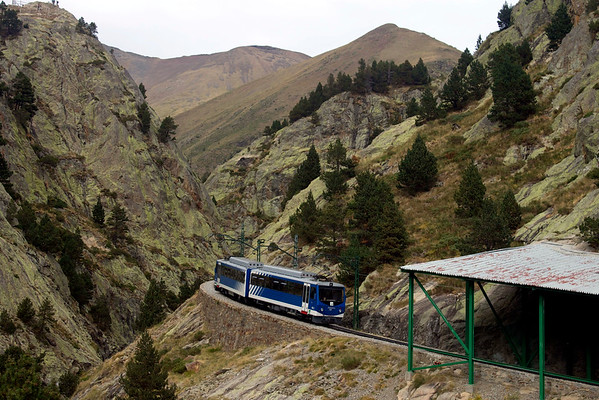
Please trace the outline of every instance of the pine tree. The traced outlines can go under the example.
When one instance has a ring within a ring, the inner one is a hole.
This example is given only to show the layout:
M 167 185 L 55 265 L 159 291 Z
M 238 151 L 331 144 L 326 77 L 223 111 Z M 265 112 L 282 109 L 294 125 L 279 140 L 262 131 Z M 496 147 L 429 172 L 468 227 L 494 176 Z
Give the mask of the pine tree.
M 44 331 L 48 324 L 52 324 L 56 321 L 54 316 L 55 312 L 54 308 L 50 300 L 47 297 L 42 303 L 37 313 L 37 317 L 34 326 L 34 330 L 37 335 L 43 335 Z
M 459 110 L 465 106 L 467 99 L 467 91 L 463 80 L 463 76 L 457 67 L 452 70 L 452 71 L 447 81 L 444 85 L 441 91 L 440 96 L 444 106 L 446 109 L 455 110 Z
M 15 400 L 61 400 L 62 397 L 54 385 L 47 385 L 43 382 L 41 374 L 43 364 L 44 352 L 39 356 L 33 357 L 24 352 L 21 348 L 14 346 L 9 346 L 4 352 L 0 354 L 0 399 Z
M 479 35 L 477 39 L 475 47 L 475 51 L 478 51 L 480 48 L 483 42 L 482 37 L 479 33 Z
M 466 90 L 470 98 L 476 100 L 480 100 L 484 96 L 490 85 L 487 70 L 478 60 L 474 60 L 470 65 L 470 69 L 466 78 Z
M 287 202 L 296 194 L 310 185 L 313 180 L 320 176 L 321 170 L 320 163 L 320 159 L 314 145 L 311 145 L 305 160 L 298 167 L 288 186 L 285 197 L 282 203 L 282 207 L 284 208 Z
M 512 240 L 511 232 L 506 221 L 500 214 L 497 209 L 497 205 L 492 201 L 488 199 L 484 199 L 482 203 L 480 213 L 472 220 L 472 230 L 466 239 L 458 246 L 461 254 L 469 254 L 484 251 L 494 250 L 509 247 Z
M 27 324 L 31 323 L 34 319 L 36 313 L 32 302 L 30 298 L 26 296 L 19 304 L 17 310 L 17 316 L 23 323 Z
M 420 111 L 419 105 L 417 101 L 413 96 L 406 107 L 406 117 L 409 118 L 413 116 L 418 115 Z
M 428 85 L 431 80 L 429 75 L 428 70 L 423 61 L 421 57 L 418 62 L 414 67 L 411 74 L 412 78 L 412 84 L 417 85 Z
M 145 101 L 138 107 L 138 115 L 137 113 L 140 123 L 140 130 L 145 134 L 149 133 L 151 125 L 151 116 L 148 105 Z
M 422 137 L 418 135 L 411 149 L 409 149 L 405 156 L 401 161 L 399 165 L 399 170 L 397 178 L 400 187 L 405 187 L 413 194 L 418 192 L 430 190 L 436 183 L 438 174 L 437 163 L 436 157 L 428 150 Z
M 340 250 L 340 243 L 346 230 L 345 220 L 346 214 L 346 208 L 343 202 L 339 199 L 333 199 L 327 202 L 319 213 L 319 220 L 317 224 L 322 233 L 318 243 L 319 252 L 320 251 L 324 253 L 338 255 Z
M 374 239 L 373 243 L 375 260 L 377 264 L 387 263 L 402 262 L 405 257 L 405 250 L 409 244 L 408 235 L 404 221 L 398 206 L 396 202 L 388 202 L 382 207 L 380 216 L 378 217 L 374 226 Z
M 463 78 L 466 74 L 468 67 L 474 59 L 474 58 L 467 47 L 464 52 L 461 55 L 458 61 L 458 63 L 456 67 L 461 77 Z
M 567 6 L 562 2 L 553 16 L 551 22 L 547 27 L 545 31 L 550 41 L 549 49 L 554 50 L 558 48 L 562 41 L 565 36 L 569 33 L 573 26 L 572 20 L 568 13 Z
M 16 198 L 16 194 L 14 191 L 12 183 L 10 181 L 10 177 L 14 174 L 10 170 L 7 162 L 1 152 L 0 155 L 0 182 L 3 186 L 6 192 L 14 199 Z
M 113 241 L 120 241 L 126 238 L 126 236 L 129 230 L 127 223 L 129 219 L 127 215 L 126 210 L 117 203 L 114 206 L 111 211 L 111 214 L 107 222 L 110 231 L 111 237 Z
M 162 122 L 158 130 L 157 136 L 159 141 L 166 144 L 169 140 L 172 140 L 172 137 L 175 133 L 178 126 L 174 121 L 174 120 L 171 116 L 167 116 Z
M 136 324 L 137 329 L 143 330 L 152 326 L 162 321 L 166 314 L 167 305 L 166 301 L 168 293 L 166 286 L 164 282 L 151 279 L 148 289 L 144 297 L 144 299 L 140 307 L 140 314 L 137 319 Z
M 388 184 L 381 179 L 379 179 L 373 174 L 369 172 L 363 172 L 356 176 L 357 184 L 354 195 L 347 208 L 352 212 L 351 226 L 357 229 L 358 237 L 361 243 L 372 245 L 373 237 L 374 227 L 382 213 L 384 206 L 394 202 L 391 190 Z
M 92 211 L 92 218 L 94 222 L 100 226 L 103 226 L 105 221 L 105 211 L 100 198 L 98 198 L 96 203 Z
M 496 51 L 491 54 L 490 60 L 491 74 L 493 82 L 491 87 L 493 94 L 494 104 L 488 116 L 493 121 L 497 121 L 506 127 L 512 127 L 516 122 L 524 120 L 536 112 L 536 100 L 532 82 L 529 76 L 523 69 L 520 62 L 520 58 L 515 48 L 512 44 L 507 43 L 500 46 Z
M 10 315 L 7 310 L 3 309 L 0 313 L 0 331 L 6 334 L 11 335 L 15 333 L 17 329 L 16 325 L 13 321 Z
M 299 239 L 306 243 L 315 243 L 321 233 L 318 224 L 320 218 L 320 214 L 311 191 L 308 194 L 307 199 L 298 208 L 293 215 L 289 217 L 289 225 L 292 236 L 298 235 Z
M 503 6 L 498 13 L 497 17 L 498 21 L 497 22 L 500 30 L 502 30 L 506 29 L 512 25 L 512 9 L 513 7 L 508 5 L 507 1 L 506 1 Z
M 521 208 L 516 200 L 514 193 L 510 190 L 505 193 L 505 194 L 501 202 L 500 207 L 500 214 L 505 220 L 509 228 L 513 231 L 517 229 L 520 225 L 522 216 Z
M 525 67 L 532 61 L 533 57 L 532 50 L 531 50 L 529 42 L 525 39 L 521 44 L 516 47 L 516 50 L 520 58 L 521 66 Z
M 480 214 L 485 196 L 486 189 L 479 172 L 476 166 L 472 163 L 470 163 L 467 168 L 463 171 L 458 189 L 455 193 L 454 196 L 457 206 L 456 213 L 457 216 L 467 218 L 474 217 Z
M 36 100 L 33 86 L 29 78 L 24 73 L 19 71 L 12 82 L 12 86 L 10 93 L 9 103 L 18 122 L 23 126 L 30 122 L 38 109 L 35 104 Z
M 145 86 L 142 81 L 139 85 L 139 89 L 144 99 L 148 98 L 147 97 L 146 94 L 146 90 Z
M 434 120 L 440 117 L 441 113 L 437 104 L 437 101 L 432 92 L 429 86 L 424 91 L 420 100 L 419 112 L 416 124 L 421 125 L 428 121 Z
M 22 21 L 18 18 L 18 14 L 16 10 L 3 7 L 0 11 L 1 11 L 0 20 L 0 37 L 4 38 L 12 36 L 16 36 L 22 29 L 23 25 Z
M 599 248 L 599 218 L 595 217 L 586 217 L 580 225 L 579 228 L 581 238 L 595 248 Z
M 125 375 L 121 379 L 121 383 L 125 392 L 130 400 L 172 400 L 177 398 L 175 385 L 168 386 L 168 373 L 160 360 L 158 352 L 155 348 L 152 339 L 145 330 L 141 335 L 137 345 L 135 353 L 132 359 L 127 363 Z

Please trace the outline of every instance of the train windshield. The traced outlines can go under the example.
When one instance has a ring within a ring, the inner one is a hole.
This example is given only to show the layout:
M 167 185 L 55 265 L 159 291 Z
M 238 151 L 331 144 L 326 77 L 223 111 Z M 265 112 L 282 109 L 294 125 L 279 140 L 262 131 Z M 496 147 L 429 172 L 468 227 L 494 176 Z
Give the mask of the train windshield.
M 340 304 L 344 302 L 343 295 L 343 288 L 339 287 L 331 287 L 319 286 L 319 301 L 327 305 L 335 305 L 335 306 Z

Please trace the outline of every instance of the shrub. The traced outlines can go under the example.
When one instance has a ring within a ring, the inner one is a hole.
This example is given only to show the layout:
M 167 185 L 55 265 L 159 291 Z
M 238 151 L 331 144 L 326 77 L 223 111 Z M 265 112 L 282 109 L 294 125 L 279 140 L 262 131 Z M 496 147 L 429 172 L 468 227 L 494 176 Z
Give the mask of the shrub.
M 32 322 L 34 318 L 36 313 L 31 300 L 29 297 L 27 297 L 21 301 L 18 306 L 17 311 L 17 316 L 23 323 L 28 324 Z
M 63 395 L 69 398 L 74 394 L 76 390 L 79 383 L 79 376 L 76 374 L 71 372 L 67 372 L 59 377 L 58 384 L 59 392 Z
M 580 234 L 581 238 L 595 248 L 599 248 L 599 218 L 593 217 L 586 217 L 583 222 L 579 227 Z
M 0 330 L 6 334 L 12 335 L 12 334 L 16 332 L 17 326 L 16 326 L 7 310 L 3 309 L 2 308 L 2 312 L 0 314 Z

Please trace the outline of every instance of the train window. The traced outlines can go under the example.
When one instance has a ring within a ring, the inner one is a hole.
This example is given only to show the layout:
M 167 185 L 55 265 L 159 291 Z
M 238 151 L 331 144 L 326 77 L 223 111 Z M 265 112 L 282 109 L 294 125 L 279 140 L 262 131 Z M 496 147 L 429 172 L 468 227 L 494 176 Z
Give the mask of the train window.
M 220 275 L 239 282 L 245 282 L 245 275 L 244 271 L 239 270 L 225 265 L 221 265 L 223 266 L 220 266 Z
M 331 302 L 334 305 L 340 305 L 343 301 L 343 288 L 337 287 L 331 287 L 319 286 L 319 301 L 325 304 L 330 305 Z
M 312 286 L 310 289 L 310 297 L 313 301 L 316 297 L 316 287 Z
M 303 284 L 295 282 L 278 279 L 267 276 L 252 275 L 251 280 L 251 284 L 269 289 L 294 295 L 301 296 L 303 288 Z

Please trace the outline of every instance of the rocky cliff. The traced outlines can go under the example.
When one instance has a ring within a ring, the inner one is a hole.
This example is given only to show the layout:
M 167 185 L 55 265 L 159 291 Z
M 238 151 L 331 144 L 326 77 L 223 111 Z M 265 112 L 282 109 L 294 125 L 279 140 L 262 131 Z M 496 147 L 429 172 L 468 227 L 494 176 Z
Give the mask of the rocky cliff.
M 45 3 L 31 3 L 17 10 L 25 27 L 18 36 L 4 40 L 1 47 L 0 74 L 2 81 L 10 85 L 17 73 L 24 73 L 31 81 L 38 110 L 30 123 L 23 125 L 16 121 L 6 99 L 0 101 L 2 136 L 7 143 L 0 149 L 13 174 L 10 179 L 17 196 L 16 202 L 0 186 L 0 308 L 6 309 L 14 318 L 18 303 L 28 296 L 37 309 L 45 298 L 51 300 L 56 320 L 43 335 L 33 335 L 28 327 L 21 323 L 15 335 L 0 334 L 0 348 L 16 343 L 37 353 L 46 352 L 46 363 L 53 378 L 70 368 L 94 365 L 132 340 L 134 332 L 132 327 L 150 278 L 164 281 L 175 293 L 183 281 L 191 282 L 196 278 L 198 270 L 210 266 L 215 258 L 209 236 L 212 232 L 216 211 L 206 192 L 174 143 L 160 144 L 155 135 L 160 120 L 152 113 L 152 126 L 148 135 L 141 134 L 136 108 L 144 101 L 137 85 L 98 40 L 76 30 L 77 20 L 66 11 Z M 30 202 L 39 220 L 45 215 L 55 224 L 71 232 L 78 232 L 84 243 L 84 263 L 79 267 L 91 274 L 94 290 L 90 303 L 82 307 L 71 297 L 66 277 L 54 256 L 41 251 L 26 241 L 14 215 L 23 206 L 25 201 Z M 119 204 L 126 212 L 129 233 L 124 241 L 113 243 L 107 230 L 94 223 L 91 218 L 92 207 L 100 197 L 109 218 L 112 206 Z M 90 305 L 102 298 L 108 300 L 111 328 L 100 330 L 90 314 Z

